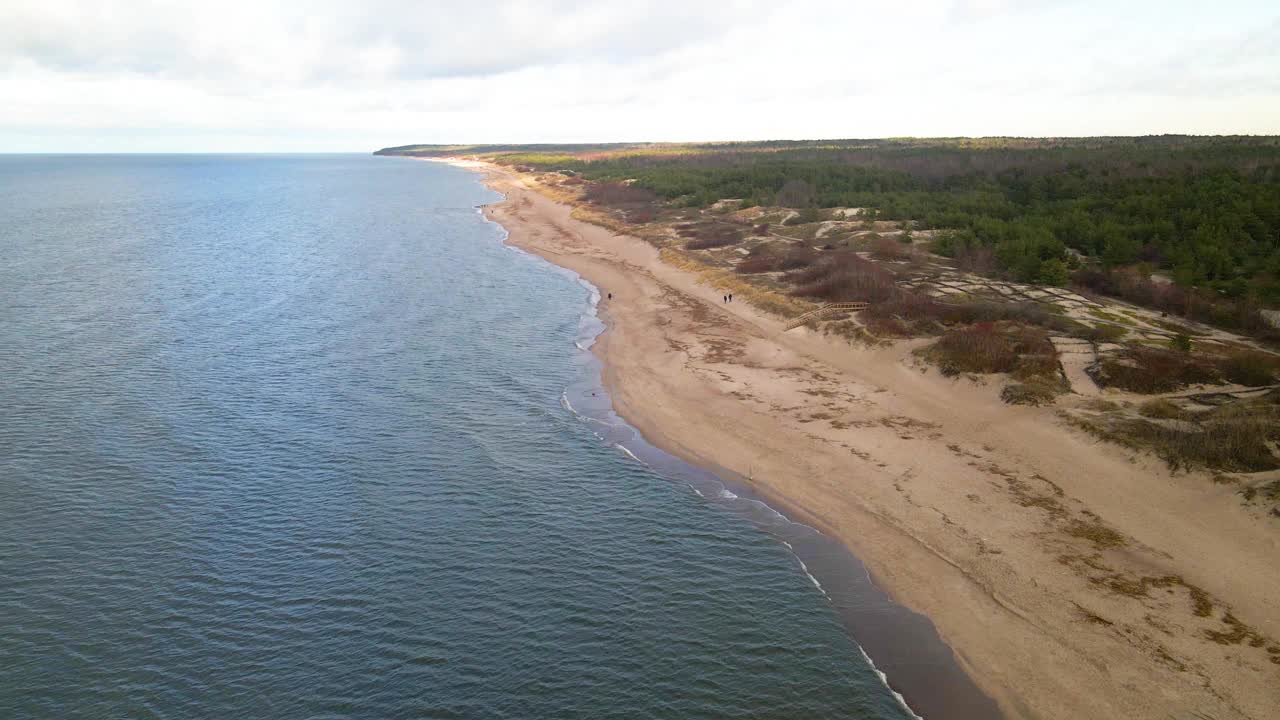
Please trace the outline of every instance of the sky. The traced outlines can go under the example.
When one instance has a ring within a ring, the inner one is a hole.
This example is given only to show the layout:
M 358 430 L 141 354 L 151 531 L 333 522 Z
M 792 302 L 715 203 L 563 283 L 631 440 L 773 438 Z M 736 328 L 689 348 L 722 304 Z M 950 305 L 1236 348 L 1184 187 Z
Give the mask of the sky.
M 876 2 L 815 0 L 594 0 L 372 0 L 130 1 L 0 0 L 0 152 L 247 152 L 364 151 L 409 143 L 671 141 L 928 136 L 1055 136 L 1159 134 L 1280 134 L 1280 1 L 898 0 Z

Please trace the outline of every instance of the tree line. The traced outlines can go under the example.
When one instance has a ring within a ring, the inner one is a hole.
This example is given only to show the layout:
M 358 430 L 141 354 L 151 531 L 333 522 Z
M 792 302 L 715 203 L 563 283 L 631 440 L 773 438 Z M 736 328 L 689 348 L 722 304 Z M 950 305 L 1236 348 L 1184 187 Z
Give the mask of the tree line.
M 1086 266 L 1104 271 L 1142 266 L 1166 273 L 1176 286 L 1204 295 L 1206 303 L 1221 301 L 1280 307 L 1280 139 L 1268 137 L 1203 138 L 1173 136 L 1143 138 L 890 140 L 626 147 L 610 153 L 595 145 L 590 153 L 518 151 L 497 155 L 500 161 L 575 174 L 588 180 L 630 183 L 678 206 L 705 207 L 724 198 L 739 198 L 746 204 L 804 208 L 873 207 L 881 219 L 911 222 L 916 228 L 940 230 L 935 249 L 977 269 L 986 269 L 1022 281 L 1064 285 Z

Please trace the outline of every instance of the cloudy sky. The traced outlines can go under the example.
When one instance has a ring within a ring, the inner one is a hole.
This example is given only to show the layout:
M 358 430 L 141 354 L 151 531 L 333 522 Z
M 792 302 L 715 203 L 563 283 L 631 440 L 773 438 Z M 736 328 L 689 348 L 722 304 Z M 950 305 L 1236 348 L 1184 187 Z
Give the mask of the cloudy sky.
M 1181 133 L 1280 133 L 1280 2 L 1163 0 L 895 0 L 891 2 L 638 0 L 216 1 L 0 0 L 0 152 L 189 151 L 362 151 L 411 142 L 523 142 L 981 135 L 1061 135 Z

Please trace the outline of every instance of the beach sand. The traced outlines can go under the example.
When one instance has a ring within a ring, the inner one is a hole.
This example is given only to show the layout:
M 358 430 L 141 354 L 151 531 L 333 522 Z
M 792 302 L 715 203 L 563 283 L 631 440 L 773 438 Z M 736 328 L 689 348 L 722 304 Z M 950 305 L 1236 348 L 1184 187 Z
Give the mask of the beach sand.
M 1171 475 L 1163 465 L 1063 426 L 1051 408 L 1015 407 L 999 401 L 998 386 L 945 378 L 911 360 L 912 341 L 886 349 L 866 349 L 802 328 L 783 333 L 783 321 L 741 302 L 724 303 L 723 292 L 664 262 L 650 244 L 574 218 L 571 207 L 550 200 L 517 174 L 473 165 L 506 200 L 486 208 L 486 215 L 509 230 L 509 242 L 580 274 L 612 297 L 599 306 L 608 329 L 596 346 L 617 411 L 651 442 L 687 460 L 740 474 L 763 496 L 848 545 L 896 601 L 931 618 L 966 670 L 1010 718 L 1271 718 L 1280 704 L 1280 553 L 1280 526 L 1245 513 L 1233 486 L 1215 484 L 1200 474 Z

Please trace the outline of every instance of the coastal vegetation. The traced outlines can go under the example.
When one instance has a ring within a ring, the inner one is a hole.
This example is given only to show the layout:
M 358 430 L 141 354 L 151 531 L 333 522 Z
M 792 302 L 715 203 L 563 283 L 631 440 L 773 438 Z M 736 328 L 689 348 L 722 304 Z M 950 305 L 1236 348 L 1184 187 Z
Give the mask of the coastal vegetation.
M 1021 282 L 1055 285 L 1074 284 L 1150 307 L 1245 331 L 1266 331 L 1258 308 L 1280 306 L 1280 139 L 1267 137 L 1211 137 L 1162 136 L 1144 138 L 855 140 L 668 145 L 410 146 L 382 151 L 394 154 L 481 154 L 503 163 L 540 171 L 554 171 L 615 187 L 631 187 L 626 203 L 643 202 L 642 192 L 675 206 L 707 208 L 729 197 L 744 206 L 790 207 L 816 221 L 827 208 L 863 208 L 860 218 L 908 223 L 912 229 L 938 231 L 932 250 L 966 265 Z
M 905 338 L 928 339 L 912 356 L 952 377 L 997 377 L 1000 397 L 1010 404 L 1057 405 L 1071 424 L 1124 446 L 1153 453 L 1176 469 L 1206 468 L 1251 473 L 1274 466 L 1274 403 L 1258 403 L 1256 393 L 1280 382 L 1280 328 L 1280 143 L 1276 137 L 1163 137 L 1146 138 L 861 140 L 685 144 L 410 146 L 379 151 L 393 155 L 473 157 L 508 166 L 534 181 L 544 194 L 577 205 L 576 216 L 657 245 L 663 259 L 767 312 L 793 318 L 824 303 L 867 302 L 867 309 L 811 321 L 809 326 L 859 344 L 881 345 Z

